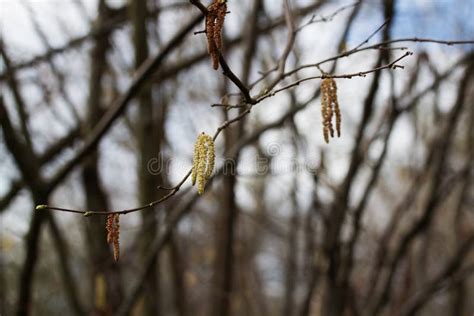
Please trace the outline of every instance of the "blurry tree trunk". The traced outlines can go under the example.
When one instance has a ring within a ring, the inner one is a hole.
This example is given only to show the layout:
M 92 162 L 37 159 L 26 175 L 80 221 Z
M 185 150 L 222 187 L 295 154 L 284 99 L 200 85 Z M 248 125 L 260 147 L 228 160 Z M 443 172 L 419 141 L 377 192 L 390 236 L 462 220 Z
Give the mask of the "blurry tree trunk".
M 292 205 L 289 229 L 287 244 L 286 259 L 284 290 L 285 290 L 282 316 L 288 316 L 293 315 L 294 311 L 297 276 L 297 234 L 299 227 L 299 223 L 298 212 L 296 203 L 296 193 L 295 190 L 291 193 Z
M 466 305 L 468 301 L 468 295 L 469 291 L 466 280 L 460 280 L 454 287 L 451 293 L 451 301 L 452 303 L 451 312 L 453 316 L 468 316 L 468 313 L 466 309 Z M 456 224 L 457 232 L 455 238 L 457 244 L 461 244 L 463 240 L 467 238 L 467 237 L 464 231 L 462 231 L 462 224 L 458 220 L 462 216 L 457 216 L 456 220 Z M 465 192 L 461 192 L 461 197 L 459 203 L 462 204 L 463 197 Z M 458 208 L 459 214 L 462 208 Z
M 236 177 L 239 155 L 237 155 L 226 160 L 226 170 L 224 171 L 221 201 L 221 211 L 218 215 L 216 237 L 216 257 L 214 275 L 214 288 L 210 291 L 213 293 L 212 308 L 212 315 L 217 316 L 226 316 L 231 314 L 232 310 L 232 292 L 234 285 L 234 264 L 239 261 L 235 259 L 235 241 L 236 227 L 238 220 L 238 213 L 237 204 L 235 198 Z M 247 86 L 252 62 L 256 50 L 257 44 L 257 37 L 254 31 L 257 27 L 258 15 L 262 8 L 262 0 L 256 0 L 253 5 L 249 18 L 248 30 L 246 33 L 246 49 L 244 53 L 244 59 L 241 80 Z M 225 152 L 229 152 L 233 145 L 239 138 L 243 136 L 245 120 L 240 120 L 235 128 L 229 128 L 224 131 L 225 143 Z M 228 113 L 226 111 L 225 115 L 227 120 Z
M 310 264 L 311 268 L 308 284 L 307 292 L 304 297 L 300 313 L 301 316 L 306 316 L 311 315 L 311 309 L 312 299 L 315 293 L 316 289 L 321 283 L 321 276 L 326 272 L 326 276 L 331 272 L 325 268 L 327 259 L 329 257 L 324 244 L 322 246 L 321 252 L 317 252 L 316 244 L 315 240 L 309 240 L 310 236 L 308 234 L 307 239 L 307 250 L 310 254 L 311 262 Z M 323 210 L 317 194 L 317 190 L 320 183 L 319 180 L 320 175 L 324 172 L 324 150 L 321 153 L 321 160 L 319 169 L 314 177 L 314 182 L 315 190 L 313 203 L 311 211 L 314 214 L 309 217 L 310 219 L 314 217 L 318 214 L 323 215 L 318 219 L 324 219 L 324 225 L 323 229 L 327 231 L 330 217 L 334 218 L 338 214 L 331 212 L 327 217 L 323 214 Z M 346 45 L 350 31 L 354 22 L 360 11 L 361 7 L 360 3 L 355 5 L 355 6 L 348 18 L 346 25 L 338 44 L 339 51 L 343 50 Z M 311 223 L 307 223 L 307 233 L 313 232 L 312 231 Z M 328 299 L 328 291 L 326 288 L 323 293 L 323 299 Z M 330 74 L 336 69 L 337 61 L 333 65 Z M 320 308 L 324 308 L 325 302 L 323 302 Z M 375 86 L 374 82 L 371 86 Z M 320 94 L 319 90 L 316 94 Z M 310 252 L 314 250 L 314 254 Z
M 307 282 L 307 289 L 304 295 L 299 314 L 301 316 L 309 316 L 311 312 L 311 307 L 313 296 L 320 279 L 321 273 L 321 266 L 322 257 L 317 252 L 316 235 L 317 237 L 317 226 L 316 224 L 318 219 L 322 219 L 322 215 L 317 219 L 317 214 L 321 215 L 321 205 L 317 190 L 319 183 L 319 176 L 324 167 L 324 155 L 321 153 L 321 159 L 320 166 L 313 177 L 314 187 L 314 192 L 311 207 L 308 211 L 308 213 L 305 218 L 304 229 L 305 250 L 304 257 L 304 265 Z
M 172 276 L 174 288 L 174 303 L 176 310 L 177 316 L 184 316 L 188 315 L 188 303 L 186 291 L 185 282 L 186 263 L 187 261 L 179 246 L 179 242 L 178 233 L 175 232 L 174 231 L 170 237 L 169 246 L 169 253 Z
M 373 113 L 375 98 L 379 89 L 381 72 L 379 71 L 374 73 L 371 85 L 365 99 L 361 121 L 356 136 L 349 168 L 343 181 L 337 191 L 329 216 L 323 243 L 324 251 L 328 261 L 326 285 L 322 307 L 321 315 L 334 316 L 339 316 L 343 314 L 346 309 L 348 300 L 350 295 L 348 285 L 349 280 L 342 275 L 344 262 L 348 258 L 343 258 L 340 236 L 341 232 L 347 213 L 350 191 L 362 162 L 365 155 L 361 147 L 365 132 L 368 126 Z M 384 18 L 388 21 L 383 32 L 383 40 L 389 40 L 394 4 L 394 0 L 384 0 Z M 387 62 L 389 58 L 389 50 L 382 50 L 374 67 L 379 67 L 384 61 Z
M 212 307 L 212 315 L 217 316 L 225 316 L 230 314 L 231 309 L 231 305 L 233 281 L 234 258 L 235 224 L 237 217 L 237 208 L 234 193 L 234 187 L 236 180 L 234 173 L 236 170 L 235 160 L 229 160 L 228 164 L 227 173 L 223 179 L 223 184 L 221 200 L 221 210 L 218 215 L 216 238 L 216 257 L 214 275 L 214 287 L 210 290 L 213 294 Z M 229 133 L 226 133 L 226 148 L 231 147 Z
M 0 95 L 0 121 L 2 128 L 4 140 L 7 147 L 15 158 L 15 162 L 32 194 L 32 198 L 35 203 L 46 203 L 48 197 L 44 189 L 44 185 L 39 177 L 39 166 L 36 160 L 29 161 L 25 160 L 28 156 L 34 158 L 34 153 L 28 140 L 30 137 L 25 110 L 25 105 L 19 91 L 15 75 L 11 70 L 11 63 L 3 44 L 0 40 L 2 58 L 7 72 L 8 85 L 12 92 L 18 114 L 21 121 L 21 126 L 23 137 L 19 138 L 12 125 L 3 102 L 3 95 Z M 32 291 L 34 272 L 36 264 L 38 259 L 39 243 L 41 228 L 46 218 L 44 214 L 34 212 L 31 217 L 28 231 L 25 237 L 25 249 L 26 253 L 24 263 L 21 268 L 19 281 L 18 292 L 17 315 L 29 315 L 32 307 Z
M 165 107 L 157 107 L 153 108 L 153 98 L 151 84 L 145 84 L 138 95 L 137 139 L 138 149 L 138 192 L 140 204 L 144 205 L 149 202 L 156 199 L 158 194 L 157 185 L 163 184 L 163 157 L 161 151 L 161 146 L 163 139 L 163 127 Z M 149 56 L 147 24 L 147 16 L 148 12 L 147 1 L 130 1 L 130 12 L 133 31 L 133 39 L 135 59 L 135 68 L 138 69 Z M 158 262 L 160 257 L 158 256 L 155 263 L 155 267 L 151 272 L 144 285 L 144 315 L 159 315 L 162 310 L 161 304 L 162 300 L 160 288 L 160 280 Z M 140 239 L 140 248 L 142 258 L 146 258 L 148 253 L 148 248 L 157 234 L 158 220 L 157 222 L 156 212 L 151 211 L 141 212 L 142 220 L 142 231 Z M 159 159 L 160 175 L 156 175 L 153 171 L 148 169 L 150 161 L 157 158 Z
M 294 174 L 292 184 L 292 190 L 290 194 L 291 203 L 288 238 L 287 243 L 286 256 L 284 257 L 286 262 L 284 290 L 285 290 L 283 303 L 282 316 L 290 316 L 294 314 L 295 306 L 295 294 L 297 286 L 298 256 L 298 232 L 300 228 L 299 225 L 299 217 L 297 196 L 298 188 L 298 166 L 296 164 L 298 156 L 298 149 L 297 138 L 298 140 L 297 127 L 292 119 L 291 124 L 293 133 L 292 134 L 292 148 L 294 152 L 292 171 Z M 292 106 L 296 106 L 296 99 L 294 95 L 292 95 Z
M 226 165 L 223 176 L 221 194 L 219 202 L 220 206 L 220 210 L 217 214 L 215 237 L 215 252 L 214 271 L 211 291 L 210 308 L 212 316 L 226 316 L 230 314 L 231 310 L 232 292 L 234 276 L 234 271 L 235 255 L 234 250 L 235 226 L 237 215 L 237 208 L 234 193 L 234 187 L 236 180 L 235 176 L 236 168 L 236 160 L 234 156 L 226 160 Z M 235 129 L 229 128 L 224 131 L 225 143 L 225 151 L 227 152 L 232 146 L 235 133 Z M 224 95 L 227 90 L 227 85 L 224 81 L 223 89 Z M 224 112 L 226 119 L 228 118 L 228 113 Z
M 250 211 L 252 220 L 250 222 L 243 219 L 241 228 L 238 231 L 243 235 L 238 239 L 235 263 L 238 269 L 235 269 L 235 294 L 234 299 L 239 302 L 239 308 L 233 309 L 234 313 L 238 315 L 259 316 L 269 315 L 263 284 L 256 262 L 256 257 L 259 252 L 264 236 L 261 231 L 261 227 L 265 226 L 266 212 L 266 205 L 263 198 L 265 194 L 266 175 L 259 175 L 249 191 L 252 192 L 253 198 L 256 204 L 254 209 Z M 255 149 L 262 162 L 265 157 L 261 147 L 256 144 Z M 257 121 L 256 125 L 260 125 Z
M 20 273 L 19 292 L 17 307 L 17 315 L 19 316 L 30 315 L 32 306 L 32 291 L 34 271 L 38 259 L 39 245 L 39 240 L 41 227 L 45 219 L 46 215 L 35 212 L 32 216 L 31 220 L 29 224 L 29 229 L 27 234 L 25 237 L 25 244 L 26 256 Z M 34 198 L 35 203 L 38 201 L 44 202 L 45 201 L 41 195 Z
M 76 281 L 73 276 L 69 262 L 73 260 L 68 260 L 69 256 L 67 243 L 60 231 L 53 214 L 47 214 L 52 238 L 55 244 L 58 257 L 60 265 L 60 270 L 66 294 L 72 309 L 74 315 L 79 316 L 83 316 L 85 312 L 80 302 L 78 288 Z
M 471 176 L 472 171 L 467 171 L 467 175 L 463 180 L 461 184 L 460 195 L 455 208 L 455 217 L 454 224 L 456 228 L 456 233 L 454 237 L 457 244 L 460 244 L 469 237 L 467 231 L 466 226 L 467 218 L 464 206 L 469 204 L 468 199 L 472 184 L 474 183 L 472 175 Z M 468 297 L 469 293 L 469 289 L 467 280 L 460 280 L 455 286 L 452 291 L 451 297 L 452 303 L 451 311 L 453 316 L 468 316 L 468 312 L 467 305 L 469 301 Z M 472 166 L 474 159 L 474 107 L 470 106 L 467 110 L 468 117 L 466 126 L 462 127 L 467 130 L 466 132 L 467 164 Z M 467 93 L 468 95 L 467 100 L 472 100 L 474 97 L 474 90 L 471 86 L 471 90 Z
M 109 247 L 106 241 L 105 223 L 106 217 L 88 217 L 85 224 L 86 235 L 90 258 L 93 290 L 91 294 L 95 303 L 94 310 L 94 315 L 113 315 L 121 300 L 122 296 L 120 281 L 119 266 L 115 263 Z M 98 122 L 103 114 L 102 106 L 103 94 L 102 79 L 107 66 L 107 51 L 109 47 L 108 32 L 97 37 L 91 52 L 90 65 L 90 70 L 88 106 L 84 129 L 86 133 L 90 132 Z M 87 208 L 91 210 L 109 210 L 107 196 L 101 184 L 98 164 L 100 159 L 100 153 L 95 149 L 83 162 L 82 180 L 85 191 Z M 107 18 L 108 9 L 104 0 L 98 2 L 98 10 L 99 14 L 97 24 L 101 25 Z

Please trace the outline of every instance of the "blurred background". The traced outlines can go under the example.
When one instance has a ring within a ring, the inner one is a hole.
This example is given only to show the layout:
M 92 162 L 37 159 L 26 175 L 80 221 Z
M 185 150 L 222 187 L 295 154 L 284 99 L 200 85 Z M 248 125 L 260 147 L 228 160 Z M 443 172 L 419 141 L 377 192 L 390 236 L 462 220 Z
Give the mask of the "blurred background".
M 211 68 L 202 14 L 191 1 L 142 0 L 0 0 L 1 53 L 0 72 L 0 315 L 8 315 L 388 315 L 474 315 L 474 185 L 473 181 L 474 129 L 474 2 L 470 0 L 319 0 L 228 0 L 223 35 L 223 54 L 229 66 L 254 96 L 323 72 L 341 75 L 386 68 L 361 76 L 335 79 L 342 116 L 342 136 L 325 143 L 322 131 L 320 79 L 304 81 L 256 104 L 250 113 L 221 132 L 216 141 L 216 173 L 201 197 L 188 179 L 172 197 L 148 209 L 120 216 L 120 260 L 115 263 L 111 247 L 106 243 L 105 216 L 90 216 L 49 210 L 35 211 L 35 205 L 45 204 L 77 210 L 116 211 L 148 204 L 171 192 L 156 187 L 176 187 L 191 168 L 195 140 L 202 131 L 212 136 L 221 124 L 238 116 L 246 108 L 211 105 L 242 104 L 241 92 L 227 77 Z M 295 73 L 280 78 L 275 70 L 281 60 L 287 62 L 283 71 Z M 415 53 L 398 62 L 395 69 L 386 66 L 409 51 Z M 472 42 L 453 45 L 452 40 Z

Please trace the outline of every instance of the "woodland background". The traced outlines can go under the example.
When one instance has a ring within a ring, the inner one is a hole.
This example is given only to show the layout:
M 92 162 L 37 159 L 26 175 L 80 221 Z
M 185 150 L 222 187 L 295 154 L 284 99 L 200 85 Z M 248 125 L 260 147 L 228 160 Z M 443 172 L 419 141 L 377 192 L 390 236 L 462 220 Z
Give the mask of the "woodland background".
M 213 70 L 208 56 L 202 11 L 210 2 L 188 1 L 0 0 L 1 40 L 0 95 L 0 315 L 395 315 L 449 315 L 470 316 L 474 314 L 474 190 L 473 186 L 474 128 L 474 3 L 470 0 L 365 0 L 361 1 L 229 0 L 224 27 L 224 47 L 220 70 Z M 80 210 L 121 210 L 147 204 L 170 193 L 157 186 L 175 188 L 191 168 L 194 142 L 201 131 L 212 135 L 219 130 L 216 146 L 217 171 L 201 197 L 187 179 L 171 197 L 151 208 L 120 216 L 120 260 L 116 263 L 106 242 L 104 215 L 89 216 L 49 210 L 35 211 L 35 205 L 44 204 Z M 323 142 L 319 90 L 322 72 L 335 76 L 342 115 L 342 137 Z M 248 108 L 254 97 L 264 94 L 266 98 Z M 298 80 L 318 76 L 294 85 Z

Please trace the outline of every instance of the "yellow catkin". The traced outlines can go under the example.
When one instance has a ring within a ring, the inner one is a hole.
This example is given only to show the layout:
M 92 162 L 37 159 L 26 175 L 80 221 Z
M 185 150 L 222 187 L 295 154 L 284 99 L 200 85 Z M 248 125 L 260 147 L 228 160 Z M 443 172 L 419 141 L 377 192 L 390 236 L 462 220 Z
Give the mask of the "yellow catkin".
M 119 214 L 110 214 L 108 215 L 107 216 L 106 226 L 107 238 L 107 242 L 108 244 L 112 244 L 113 248 L 113 253 L 115 262 L 116 261 L 118 261 L 119 257 L 120 249 L 119 251 L 120 246 L 119 239 L 120 231 Z
M 207 180 L 211 177 L 214 168 L 215 162 L 215 148 L 213 138 L 205 133 L 201 133 L 198 137 L 195 146 L 194 150 L 194 154 L 192 176 L 192 184 L 195 185 L 197 181 L 198 193 L 203 194 Z
M 323 135 L 326 143 L 329 143 L 329 135 L 334 138 L 334 129 L 332 121 L 334 116 L 336 124 L 337 137 L 340 137 L 341 133 L 341 114 L 339 105 L 337 97 L 337 87 L 336 83 L 333 78 L 324 78 L 321 83 L 321 109 L 323 125 Z
M 198 164 L 200 160 L 200 154 L 199 147 L 202 146 L 203 137 L 203 133 L 199 135 L 197 140 L 195 144 L 194 151 L 193 161 L 192 178 L 192 185 L 195 185 L 197 179 L 198 169 Z
M 207 135 L 206 140 L 208 149 L 207 154 L 208 154 L 207 159 L 207 164 L 206 168 L 205 179 L 207 180 L 211 177 L 215 164 L 215 148 L 214 141 L 212 137 Z
M 205 176 L 206 163 L 207 157 L 207 153 L 208 149 L 206 145 L 206 141 L 205 134 L 202 139 L 203 139 L 200 146 L 199 147 L 199 158 L 197 171 L 197 175 L 198 193 L 201 194 L 204 192 L 205 184 L 206 181 Z
M 222 0 L 214 0 L 212 4 L 206 9 L 208 9 L 206 17 L 206 32 L 208 47 L 208 51 L 211 58 L 213 68 L 217 71 L 219 64 L 219 59 L 220 53 L 222 46 L 222 31 L 224 23 L 227 7 L 226 1 Z

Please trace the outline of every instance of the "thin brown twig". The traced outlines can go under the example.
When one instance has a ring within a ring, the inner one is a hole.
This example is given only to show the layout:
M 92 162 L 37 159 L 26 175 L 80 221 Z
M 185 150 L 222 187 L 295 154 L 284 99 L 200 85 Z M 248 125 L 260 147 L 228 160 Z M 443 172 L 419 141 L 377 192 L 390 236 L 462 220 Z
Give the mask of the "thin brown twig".
M 248 106 L 245 104 L 236 104 L 234 105 L 230 104 L 226 104 L 214 103 L 216 104 L 212 104 L 211 107 L 222 107 L 226 109 L 224 110 L 235 109 L 242 108 Z
M 268 92 L 257 99 L 258 103 L 259 102 L 267 98 L 275 95 L 278 93 L 296 86 L 306 81 L 318 79 L 332 78 L 351 79 L 354 77 L 364 77 L 368 74 L 376 72 L 385 69 L 395 69 L 399 68 L 404 69 L 404 66 L 396 64 L 403 59 L 414 54 L 411 52 L 407 52 L 389 64 L 374 68 L 370 70 L 353 73 L 337 75 L 331 75 L 325 74 L 318 76 L 313 76 L 301 79 L 276 90 Z
M 351 50 L 349 53 L 352 51 L 356 51 L 361 47 L 366 44 L 381 30 L 390 22 L 391 18 L 389 18 L 385 20 L 382 25 L 381 25 L 372 33 L 362 42 Z
M 261 77 L 255 81 L 250 85 L 250 88 L 252 88 L 262 81 L 269 75 L 279 69 L 279 64 L 277 63 L 274 67 L 268 70 L 263 72 L 259 72 L 261 75 Z M 320 21 L 322 21 L 326 22 L 332 20 L 332 18 L 340 12 L 349 7 L 360 5 L 361 1 L 357 1 L 356 3 L 341 8 L 335 12 L 331 15 L 329 20 L 324 17 L 322 17 Z M 301 31 L 304 27 L 308 26 L 313 23 L 320 22 L 318 21 L 314 21 L 315 17 L 315 15 L 314 14 L 310 20 L 310 21 L 295 29 L 294 30 L 294 34 L 295 34 Z M 270 86 L 266 88 L 268 90 L 272 88 L 271 84 Z M 286 19 L 288 17 L 285 11 L 285 15 Z M 286 77 L 286 75 L 283 76 Z M 287 22 L 288 24 L 288 19 Z
M 395 43 L 408 42 L 414 42 L 431 43 L 442 44 L 450 46 L 455 45 L 463 45 L 474 44 L 474 40 L 458 41 L 446 41 L 433 39 L 421 38 L 404 38 L 385 41 L 380 42 L 369 46 L 361 47 L 355 50 L 351 50 L 341 53 L 337 55 L 312 64 L 308 64 L 302 65 L 286 73 L 285 72 L 285 77 L 290 76 L 297 72 L 307 68 L 314 68 L 321 65 L 326 63 L 332 61 L 345 57 L 347 57 L 353 54 L 368 50 L 378 49 L 405 50 L 409 48 L 405 47 L 389 47 L 388 45 Z
M 361 2 L 360 0 L 351 4 L 343 6 L 339 8 L 332 13 L 328 15 L 324 16 L 319 16 L 318 20 L 316 14 L 313 14 L 309 21 L 308 21 L 300 26 L 294 31 L 299 32 L 306 27 L 313 24 L 323 22 L 329 22 L 333 20 L 338 14 L 350 8 L 360 4 Z

